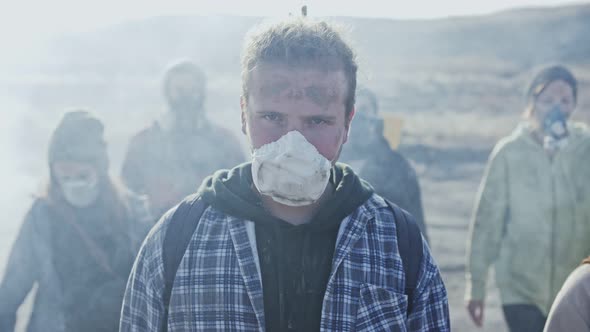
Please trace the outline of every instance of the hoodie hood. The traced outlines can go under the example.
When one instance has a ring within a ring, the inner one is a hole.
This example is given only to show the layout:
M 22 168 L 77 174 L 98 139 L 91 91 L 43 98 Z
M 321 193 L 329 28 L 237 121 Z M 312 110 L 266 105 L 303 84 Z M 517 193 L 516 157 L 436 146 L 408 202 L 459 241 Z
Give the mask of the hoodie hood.
M 251 170 L 251 163 L 245 163 L 230 170 L 221 170 L 206 178 L 198 191 L 204 201 L 219 210 L 236 217 L 253 221 L 257 223 L 285 222 L 271 215 L 264 209 L 260 197 L 253 184 Z M 339 226 L 340 222 L 365 202 L 373 194 L 373 188 L 366 182 L 358 177 L 349 166 L 339 163 L 331 168 L 330 180 L 333 190 L 332 196 L 325 201 L 310 223 L 298 226 L 309 227 L 319 230 Z
M 322 304 L 331 269 L 339 228 L 343 219 L 352 213 L 372 195 L 373 189 L 353 172 L 351 168 L 343 164 L 337 164 L 331 168 L 330 181 L 333 192 L 322 204 L 310 222 L 300 225 L 293 225 L 271 215 L 264 209 L 259 195 L 252 182 L 251 163 L 246 163 L 228 171 L 219 171 L 204 181 L 200 191 L 201 198 L 217 209 L 231 215 L 256 222 L 256 243 L 259 258 L 264 301 L 266 326 L 269 331 L 283 331 L 292 325 L 296 331 L 318 331 L 320 327 Z

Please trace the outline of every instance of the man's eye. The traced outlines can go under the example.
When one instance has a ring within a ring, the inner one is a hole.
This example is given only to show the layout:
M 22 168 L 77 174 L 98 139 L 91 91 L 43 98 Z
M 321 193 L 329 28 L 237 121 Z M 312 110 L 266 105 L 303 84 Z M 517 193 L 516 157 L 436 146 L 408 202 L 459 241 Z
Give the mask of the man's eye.
M 263 118 L 267 120 L 275 122 L 280 120 L 280 116 L 277 114 L 267 114 L 263 115 Z
M 313 118 L 309 120 L 312 125 L 320 125 L 329 123 L 324 119 L 318 118 Z

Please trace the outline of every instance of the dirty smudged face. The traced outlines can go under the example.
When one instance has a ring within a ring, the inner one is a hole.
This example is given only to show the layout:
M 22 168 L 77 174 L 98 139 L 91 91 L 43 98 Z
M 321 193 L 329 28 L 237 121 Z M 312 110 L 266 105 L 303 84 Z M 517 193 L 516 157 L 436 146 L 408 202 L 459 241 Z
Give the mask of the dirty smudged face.
M 248 137 L 252 149 L 256 149 L 264 145 L 278 140 L 290 131 L 299 131 L 318 151 L 322 156 L 332 162 L 337 160 L 342 146 L 347 140 L 349 123 L 346 118 L 345 111 L 345 102 L 347 94 L 347 88 L 346 79 L 343 71 L 326 71 L 314 68 L 300 68 L 277 64 L 259 64 L 252 72 L 249 82 L 249 95 L 241 100 L 242 112 L 242 130 Z

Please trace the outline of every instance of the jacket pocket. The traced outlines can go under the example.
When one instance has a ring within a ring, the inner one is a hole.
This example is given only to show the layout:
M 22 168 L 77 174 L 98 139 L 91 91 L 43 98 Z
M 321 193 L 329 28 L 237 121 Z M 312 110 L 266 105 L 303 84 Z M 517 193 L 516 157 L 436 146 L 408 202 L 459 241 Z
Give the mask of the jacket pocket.
M 358 309 L 355 322 L 357 331 L 398 331 L 402 332 L 406 331 L 407 296 L 393 291 L 370 284 L 362 284 L 360 288 L 360 296 Z

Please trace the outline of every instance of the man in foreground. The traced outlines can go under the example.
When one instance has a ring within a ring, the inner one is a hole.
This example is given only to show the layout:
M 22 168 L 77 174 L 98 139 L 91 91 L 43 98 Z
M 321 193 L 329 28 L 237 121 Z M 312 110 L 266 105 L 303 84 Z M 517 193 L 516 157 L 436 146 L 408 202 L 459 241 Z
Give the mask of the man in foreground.
M 219 171 L 205 181 L 197 193 L 166 213 L 147 238 L 131 274 L 123 305 L 121 331 L 192 331 L 215 330 L 256 331 L 365 331 L 450 331 L 446 291 L 438 270 L 411 217 L 382 199 L 348 167 L 336 162 L 347 137 L 353 115 L 357 66 L 351 49 L 331 26 L 325 23 L 298 19 L 276 24 L 251 35 L 243 54 L 242 129 L 252 147 L 252 161 L 228 171 Z

